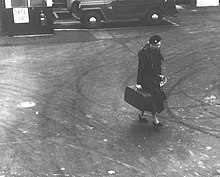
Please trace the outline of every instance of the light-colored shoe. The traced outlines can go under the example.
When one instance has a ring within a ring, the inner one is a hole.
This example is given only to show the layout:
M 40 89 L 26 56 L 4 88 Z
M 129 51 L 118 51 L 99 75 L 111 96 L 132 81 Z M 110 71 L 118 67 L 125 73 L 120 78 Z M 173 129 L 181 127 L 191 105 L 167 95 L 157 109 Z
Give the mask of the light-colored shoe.
M 157 123 L 156 124 L 153 120 L 153 126 L 157 128 L 163 127 L 163 124 L 159 123 L 161 122 Z

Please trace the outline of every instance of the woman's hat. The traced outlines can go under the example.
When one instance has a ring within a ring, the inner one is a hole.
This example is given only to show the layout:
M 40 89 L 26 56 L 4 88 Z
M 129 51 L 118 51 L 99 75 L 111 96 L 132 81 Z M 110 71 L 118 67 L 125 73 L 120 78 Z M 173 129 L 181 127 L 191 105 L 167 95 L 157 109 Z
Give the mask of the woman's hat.
M 161 37 L 157 35 L 155 35 L 151 37 L 150 36 L 149 43 L 154 45 L 161 41 Z

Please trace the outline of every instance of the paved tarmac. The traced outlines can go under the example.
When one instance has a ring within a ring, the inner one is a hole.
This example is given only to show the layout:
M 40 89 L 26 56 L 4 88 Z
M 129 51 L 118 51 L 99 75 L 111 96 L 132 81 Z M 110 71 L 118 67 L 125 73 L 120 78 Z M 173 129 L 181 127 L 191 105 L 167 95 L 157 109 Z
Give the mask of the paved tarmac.
M 51 36 L 22 38 L 18 37 L 0 37 L 0 160 L 0 177 L 51 177 L 55 176 L 68 177 L 185 177 L 220 177 L 220 171 L 220 52 L 220 26 L 219 7 L 197 8 L 185 5 L 176 18 L 170 17 L 173 24 L 158 26 L 148 26 L 128 27 L 93 30 L 57 31 Z M 125 103 L 123 98 L 125 86 L 135 84 L 137 71 L 137 52 L 152 34 L 159 34 L 162 38 L 162 52 L 165 58 L 163 65 L 163 72 L 168 78 L 168 82 L 164 88 L 168 98 L 165 111 L 158 117 L 165 126 L 161 129 L 153 128 L 150 114 L 146 115 L 149 120 L 148 124 L 138 123 L 138 110 Z

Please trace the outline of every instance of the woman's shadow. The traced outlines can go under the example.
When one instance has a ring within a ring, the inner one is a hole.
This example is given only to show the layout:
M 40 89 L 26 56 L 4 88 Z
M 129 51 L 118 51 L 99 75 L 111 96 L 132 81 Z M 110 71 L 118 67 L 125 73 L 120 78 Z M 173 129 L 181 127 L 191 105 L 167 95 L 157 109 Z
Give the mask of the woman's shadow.
M 171 132 L 165 128 L 157 128 L 153 127 L 152 121 L 148 121 L 148 123 L 142 123 L 137 120 L 134 120 L 131 124 L 129 128 L 127 130 L 126 135 L 128 143 L 133 145 L 137 147 L 142 153 L 145 157 L 146 158 L 150 158 L 155 155 L 157 155 L 160 150 L 163 149 L 167 148 L 169 145 L 166 143 L 170 140 L 171 134 L 170 135 Z

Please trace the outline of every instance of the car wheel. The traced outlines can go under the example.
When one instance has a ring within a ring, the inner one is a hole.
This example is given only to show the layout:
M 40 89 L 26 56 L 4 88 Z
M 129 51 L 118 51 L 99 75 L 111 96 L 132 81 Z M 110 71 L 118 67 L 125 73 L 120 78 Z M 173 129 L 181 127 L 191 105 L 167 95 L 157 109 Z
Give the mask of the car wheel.
M 101 25 L 101 19 L 100 15 L 96 12 L 90 12 L 86 14 L 85 15 L 83 19 L 83 21 L 84 25 L 88 28 L 99 28 Z
M 159 10 L 157 9 L 154 9 L 150 10 L 147 14 L 147 23 L 149 23 L 151 25 L 157 25 L 161 23 L 162 21 L 163 15 L 162 17 L 162 12 Z

